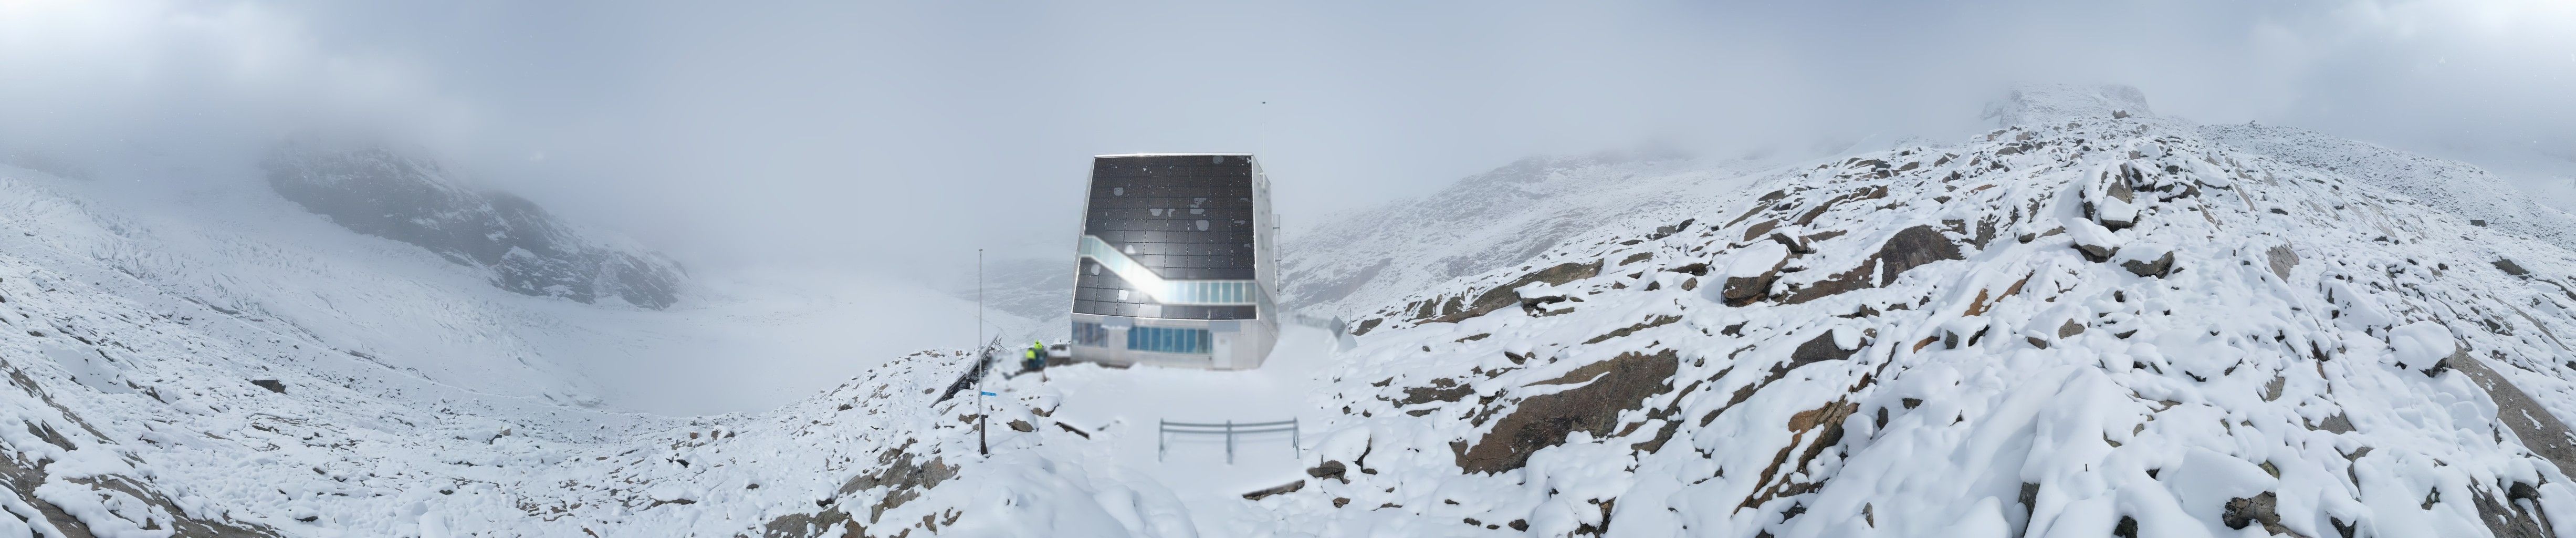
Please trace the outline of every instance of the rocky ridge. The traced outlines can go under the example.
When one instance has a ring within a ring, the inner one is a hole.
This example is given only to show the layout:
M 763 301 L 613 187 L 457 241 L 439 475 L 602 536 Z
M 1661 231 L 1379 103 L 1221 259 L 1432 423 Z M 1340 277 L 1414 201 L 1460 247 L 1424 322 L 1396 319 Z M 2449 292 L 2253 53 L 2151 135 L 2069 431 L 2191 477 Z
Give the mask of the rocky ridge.
M 352 231 L 411 244 L 428 250 L 453 263 L 487 270 L 494 286 L 525 295 L 558 297 L 586 303 L 613 299 L 644 308 L 663 309 L 678 301 L 685 274 L 677 264 L 641 249 L 604 242 L 560 220 L 532 202 L 508 193 L 467 188 L 437 163 L 377 147 L 338 150 L 290 142 L 263 162 L 269 185 L 279 195 Z

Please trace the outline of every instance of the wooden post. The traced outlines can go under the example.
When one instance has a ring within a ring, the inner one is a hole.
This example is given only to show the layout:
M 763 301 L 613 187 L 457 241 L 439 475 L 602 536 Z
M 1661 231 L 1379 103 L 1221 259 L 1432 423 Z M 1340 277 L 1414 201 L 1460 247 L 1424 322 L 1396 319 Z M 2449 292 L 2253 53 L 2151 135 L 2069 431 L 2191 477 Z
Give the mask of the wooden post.
M 1230 419 L 1225 422 L 1225 433 L 1227 456 L 1227 464 L 1232 465 L 1234 458 L 1234 429 L 1232 421 Z

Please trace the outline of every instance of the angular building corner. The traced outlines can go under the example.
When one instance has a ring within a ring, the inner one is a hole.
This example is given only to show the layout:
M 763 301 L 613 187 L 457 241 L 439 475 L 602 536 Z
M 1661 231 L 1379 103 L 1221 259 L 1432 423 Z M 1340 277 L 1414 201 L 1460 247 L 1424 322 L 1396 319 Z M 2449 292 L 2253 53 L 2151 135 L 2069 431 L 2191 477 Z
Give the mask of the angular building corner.
M 1096 156 L 1088 183 L 1082 231 L 1078 241 L 1070 352 L 1072 359 L 1118 366 L 1143 365 L 1228 370 L 1260 367 L 1278 338 L 1277 314 L 1272 299 L 1276 288 L 1267 177 L 1251 154 L 1129 154 Z

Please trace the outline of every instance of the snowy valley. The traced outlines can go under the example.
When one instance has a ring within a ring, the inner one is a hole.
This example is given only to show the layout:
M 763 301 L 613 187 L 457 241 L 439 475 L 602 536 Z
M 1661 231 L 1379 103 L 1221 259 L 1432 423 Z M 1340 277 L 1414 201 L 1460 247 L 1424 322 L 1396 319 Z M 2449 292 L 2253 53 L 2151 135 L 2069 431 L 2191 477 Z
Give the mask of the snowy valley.
M 928 288 L 839 294 L 671 293 L 665 282 L 557 287 L 563 277 L 679 274 L 674 266 L 606 247 L 572 247 L 526 274 L 507 260 L 352 232 L 258 186 L 160 198 L 19 168 L 0 168 L 0 352 L 11 382 L 0 394 L 0 441 L 9 447 L 0 535 L 83 536 L 1774 536 L 2557 536 L 2576 532 L 2576 443 L 2559 417 L 2575 413 L 2576 261 L 2565 213 L 2525 201 L 2476 168 L 2285 127 L 2198 124 L 2154 114 L 2134 89 L 2063 86 L 2019 95 L 1992 133 L 1811 160 L 1706 160 L 1653 155 L 1524 160 L 1429 196 L 1342 218 L 1286 246 L 1287 304 L 1302 311 L 1266 367 L 1240 373 L 1066 366 L 989 381 L 990 398 L 948 390 L 972 362 L 945 320 L 971 319 L 973 306 Z M 687 376 L 593 379 L 621 359 L 720 379 L 740 354 L 850 361 L 851 378 L 813 379 L 766 412 L 695 415 L 617 396 L 684 389 Z M 1252 436 L 1231 447 L 1159 433 L 1156 423 L 1293 420 L 1298 432 Z M 839 322 L 858 296 L 928 305 L 938 313 L 852 335 Z M 1002 334 L 1049 334 L 1053 322 L 996 312 Z M 1057 292 L 1033 278 L 1014 297 Z

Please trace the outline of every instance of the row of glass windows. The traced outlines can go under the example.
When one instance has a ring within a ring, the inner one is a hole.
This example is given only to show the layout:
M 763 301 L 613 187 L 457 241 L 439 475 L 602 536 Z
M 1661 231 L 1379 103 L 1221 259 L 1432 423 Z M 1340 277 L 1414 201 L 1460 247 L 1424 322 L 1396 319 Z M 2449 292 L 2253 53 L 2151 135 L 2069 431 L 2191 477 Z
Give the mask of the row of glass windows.
M 1207 329 L 1187 329 L 1138 326 L 1127 331 L 1127 348 L 1133 350 L 1174 353 L 1210 354 L 1211 335 Z
M 1157 295 L 1158 302 L 1168 304 L 1240 304 L 1251 303 L 1257 291 L 1257 283 L 1250 281 L 1166 281 L 1166 293 Z
M 1240 260 L 1242 265 L 1250 265 L 1253 260 L 1253 249 L 1248 245 L 1217 243 L 1163 243 L 1131 242 L 1125 244 L 1121 251 L 1133 257 L 1165 255 L 1221 257 L 1231 260 Z
M 1097 347 L 1104 346 L 1108 343 L 1109 335 L 1108 329 L 1098 323 L 1086 322 L 1073 322 L 1072 339 L 1074 344 Z

